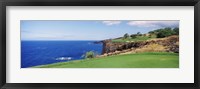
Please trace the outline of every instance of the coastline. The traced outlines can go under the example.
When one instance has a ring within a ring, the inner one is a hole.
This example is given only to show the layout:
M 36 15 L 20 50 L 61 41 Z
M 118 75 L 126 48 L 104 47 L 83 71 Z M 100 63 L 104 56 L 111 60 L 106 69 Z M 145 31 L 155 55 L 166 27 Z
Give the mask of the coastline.
M 88 41 L 25 41 L 21 42 L 21 68 L 25 68 L 30 66 L 34 66 L 38 65 L 47 64 L 61 62 L 70 61 L 64 59 L 76 60 L 80 60 L 84 59 L 83 54 L 91 50 L 93 50 L 99 54 L 101 54 L 102 50 L 102 44 L 93 44 L 94 41 L 90 41 L 86 40 Z
M 179 64 L 178 53 L 160 52 L 146 52 L 144 53 L 127 54 L 121 55 L 114 55 L 106 57 L 97 58 L 80 60 L 67 62 L 54 63 L 45 65 L 42 65 L 31 67 L 28 68 L 179 68 Z M 148 55 L 148 59 L 147 57 Z M 161 58 L 163 59 L 160 59 Z
M 131 56 L 143 54 L 147 54 L 150 56 L 148 57 L 153 56 L 148 54 L 164 55 L 162 54 L 164 54 L 169 56 L 169 58 L 171 54 L 176 55 L 178 55 L 175 57 L 178 57 L 179 51 L 179 45 L 178 47 L 176 43 L 179 42 L 179 37 L 177 36 L 171 36 L 169 37 L 157 39 L 154 39 L 145 41 L 137 42 L 117 43 L 113 43 L 110 41 L 106 40 L 100 42 L 104 42 L 103 45 L 103 50 L 104 50 L 101 55 L 97 55 L 95 58 L 89 59 L 84 59 L 71 61 L 67 62 L 63 62 L 64 64 L 67 63 L 75 63 L 87 61 L 102 60 L 112 57 L 115 57 L 113 58 L 117 59 L 116 57 L 122 58 L 120 57 L 122 56 L 131 55 Z M 161 45 L 161 46 L 165 46 L 168 48 L 162 49 L 156 49 L 146 50 L 142 49 L 145 48 L 153 44 L 158 44 L 157 47 Z M 53 65 L 62 64 L 62 62 L 58 63 L 56 63 L 44 65 L 38 65 L 40 66 L 46 66 Z M 116 50 L 110 50 L 108 51 L 108 48 L 113 48 L 111 49 L 115 48 L 111 46 L 115 46 Z M 122 47 L 125 49 L 116 48 L 118 47 Z M 172 59 L 174 60 L 178 60 L 178 58 L 176 59 Z M 165 60 L 164 59 L 161 59 L 161 60 Z M 166 60 L 168 60 L 169 59 L 165 59 Z M 37 66 L 35 66 L 35 67 L 39 67 Z M 136 60 L 138 59 L 133 59 Z M 74 67 L 76 68 L 75 65 Z M 147 66 L 150 67 L 152 66 Z M 107 51 L 105 51 L 106 49 Z M 137 66 L 136 68 L 138 68 Z M 129 46 L 130 45 L 132 46 Z
M 103 43 L 102 54 L 98 56 L 98 57 L 114 55 L 122 54 L 133 53 L 138 53 L 141 48 L 144 47 L 154 44 L 158 44 L 156 45 L 166 47 L 165 49 L 161 50 L 153 50 L 151 51 L 164 52 L 172 52 L 179 53 L 179 45 L 176 43 L 179 43 L 179 36 L 175 35 L 171 36 L 165 38 L 161 38 L 153 39 L 145 41 L 131 42 L 120 43 L 116 43 L 112 42 L 112 40 L 111 39 L 107 40 L 99 41 Z

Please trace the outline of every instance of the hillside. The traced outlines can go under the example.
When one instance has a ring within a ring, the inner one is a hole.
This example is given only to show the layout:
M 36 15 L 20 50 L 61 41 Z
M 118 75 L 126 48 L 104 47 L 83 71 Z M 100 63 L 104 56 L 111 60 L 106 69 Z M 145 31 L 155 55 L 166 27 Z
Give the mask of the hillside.
M 176 35 L 175 35 L 163 38 L 157 38 L 144 41 L 130 42 L 112 42 L 111 40 L 107 40 L 103 41 L 104 47 L 104 53 L 101 55 L 96 56 L 96 58 L 87 58 L 83 60 L 78 60 L 66 62 L 50 64 L 46 65 L 36 66 L 32 68 L 178 68 L 179 66 L 179 47 L 178 42 L 179 44 L 179 37 Z
M 103 49 L 102 56 L 113 55 L 114 55 L 118 54 L 132 51 L 133 52 L 137 52 L 137 50 L 142 50 L 142 48 L 145 53 L 145 51 L 144 49 L 146 48 L 149 48 L 149 50 L 146 50 L 146 51 L 151 52 L 151 51 L 153 52 L 157 51 L 155 52 L 172 52 L 179 53 L 179 37 L 180 36 L 175 35 L 171 36 L 163 38 L 157 38 L 144 41 L 128 42 L 112 42 L 112 40 L 106 40 L 102 41 L 103 43 Z M 153 47 L 154 46 L 156 47 Z
M 112 39 L 110 39 L 94 42 L 96 44 L 103 44 L 102 51 L 100 55 L 95 53 L 95 51 L 91 50 L 87 52 L 83 55 L 84 58 L 80 60 L 75 60 L 66 62 L 50 64 L 46 65 L 36 66 L 36 68 L 178 68 L 179 66 L 179 28 L 173 28 L 175 29 L 167 28 L 162 28 L 164 29 L 159 29 L 148 32 L 150 33 L 142 34 L 139 31 L 138 33 L 129 35 L 128 33 L 127 33 L 123 35 L 125 36 Z
M 170 53 L 162 52 L 157 53 L 153 52 L 154 53 L 150 52 L 152 53 L 140 53 L 132 54 L 118 55 L 106 57 L 99 58 L 87 59 L 83 60 L 79 60 L 68 62 L 57 63 L 46 65 L 36 66 L 32 68 L 177 68 L 179 67 L 179 63 L 178 54 L 176 53 Z

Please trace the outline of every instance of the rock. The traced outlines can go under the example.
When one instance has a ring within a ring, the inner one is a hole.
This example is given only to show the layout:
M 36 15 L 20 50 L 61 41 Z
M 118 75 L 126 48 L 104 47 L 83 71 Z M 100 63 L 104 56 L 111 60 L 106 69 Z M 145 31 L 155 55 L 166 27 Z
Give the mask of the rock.
M 109 55 L 110 55 L 122 53 L 137 49 L 137 48 L 141 48 L 147 45 L 153 44 L 157 44 L 162 45 L 166 47 L 169 47 L 169 51 L 171 52 L 175 52 L 178 53 L 179 51 L 179 45 L 175 44 L 178 42 L 179 42 L 179 37 L 177 36 L 171 36 L 169 37 L 163 38 L 159 38 L 151 40 L 146 41 L 134 42 L 130 42 L 126 43 L 128 42 L 120 43 L 121 42 L 117 43 L 113 43 L 111 39 L 102 41 L 103 45 L 103 49 L 102 54 L 108 53 L 107 57 Z

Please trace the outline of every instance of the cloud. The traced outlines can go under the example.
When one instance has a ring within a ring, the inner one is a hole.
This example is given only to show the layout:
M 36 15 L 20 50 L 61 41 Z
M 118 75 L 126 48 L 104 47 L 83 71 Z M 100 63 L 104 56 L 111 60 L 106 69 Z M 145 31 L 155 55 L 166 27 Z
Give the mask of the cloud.
M 117 25 L 121 23 L 121 21 L 104 21 L 101 23 L 108 25 L 108 26 L 113 25 Z
M 167 27 L 178 27 L 179 25 L 179 21 L 131 21 L 127 23 L 127 24 L 131 26 L 144 27 L 152 27 L 156 28 Z

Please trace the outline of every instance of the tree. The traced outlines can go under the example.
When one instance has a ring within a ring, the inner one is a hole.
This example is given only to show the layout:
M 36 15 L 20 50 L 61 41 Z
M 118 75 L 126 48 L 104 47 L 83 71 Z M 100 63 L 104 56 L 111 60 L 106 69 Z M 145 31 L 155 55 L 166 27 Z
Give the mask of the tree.
M 137 36 L 137 34 L 132 34 L 130 37 L 133 39 L 135 39 Z
M 85 58 L 94 58 L 95 57 L 95 53 L 92 51 L 90 51 L 86 53 Z
M 148 32 L 149 34 L 156 35 L 162 30 L 164 29 L 159 29 L 152 31 Z
M 169 36 L 174 35 L 176 33 L 170 28 L 166 28 L 162 29 L 158 32 L 157 37 L 160 38 L 166 37 Z
M 125 39 L 129 37 L 128 33 L 124 34 L 124 37 Z
M 175 32 L 175 35 L 179 35 L 179 28 L 177 27 L 172 30 Z
M 167 36 L 169 34 L 164 30 L 160 31 L 157 35 L 157 38 L 163 38 Z
M 152 31 L 149 32 L 150 35 L 154 35 L 158 38 L 168 37 L 169 36 L 174 35 L 178 35 L 179 33 L 179 28 L 175 28 L 173 29 L 169 27 L 165 28 L 163 28 Z
M 150 31 L 147 33 L 151 34 L 155 34 L 155 31 Z
M 139 32 L 137 32 L 137 36 L 141 36 L 143 35 Z

